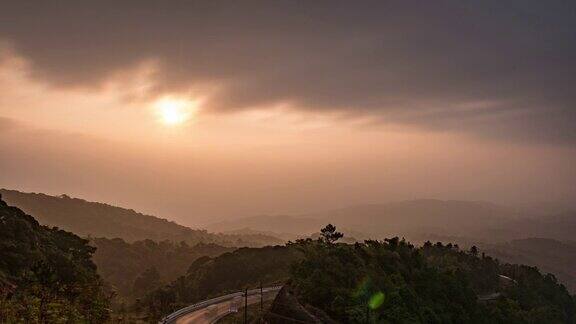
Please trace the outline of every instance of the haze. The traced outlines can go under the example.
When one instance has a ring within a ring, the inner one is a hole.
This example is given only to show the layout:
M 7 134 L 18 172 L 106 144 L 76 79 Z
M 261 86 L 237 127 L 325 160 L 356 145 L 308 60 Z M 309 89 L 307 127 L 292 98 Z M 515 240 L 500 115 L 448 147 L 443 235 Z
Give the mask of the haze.
M 58 1 L 33 4 L 9 0 L 0 2 L 0 187 L 28 191 L 70 195 L 137 209 L 192 226 L 257 214 L 296 214 L 359 204 L 422 198 L 484 200 L 509 205 L 549 202 L 572 203 L 576 197 L 576 91 L 576 3 L 533 1 L 432 2 L 378 1 L 349 2 L 339 1 L 178 1 L 168 2 L 146 1 Z

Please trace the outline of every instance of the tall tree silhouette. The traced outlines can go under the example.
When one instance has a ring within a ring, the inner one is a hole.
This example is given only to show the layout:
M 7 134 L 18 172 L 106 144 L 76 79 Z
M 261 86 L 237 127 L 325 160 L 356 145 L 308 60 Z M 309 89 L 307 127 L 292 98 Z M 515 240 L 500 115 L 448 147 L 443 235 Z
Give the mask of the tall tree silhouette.
M 332 244 L 344 236 L 341 232 L 336 231 L 336 227 L 332 224 L 328 224 L 328 225 L 321 229 L 321 233 L 322 239 L 325 243 Z

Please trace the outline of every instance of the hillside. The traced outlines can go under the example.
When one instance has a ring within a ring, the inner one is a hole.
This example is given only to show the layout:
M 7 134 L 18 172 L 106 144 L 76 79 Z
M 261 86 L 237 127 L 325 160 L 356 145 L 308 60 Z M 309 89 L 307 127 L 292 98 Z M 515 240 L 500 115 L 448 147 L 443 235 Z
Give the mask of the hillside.
M 303 259 L 292 267 L 292 274 L 289 286 L 301 305 L 309 305 L 308 309 L 313 313 L 314 308 L 324 312 L 337 322 L 346 323 L 574 323 L 576 319 L 576 304 L 565 288 L 551 275 L 542 275 L 536 268 L 514 264 L 503 264 L 492 258 L 483 254 L 474 246 L 468 251 L 460 250 L 456 245 L 429 242 L 418 248 L 406 241 L 395 238 L 352 245 L 334 243 L 338 238 L 337 232 L 333 229 L 323 232 L 324 239 L 316 241 L 308 240 L 299 243 L 304 255 Z
M 269 246 L 261 248 L 241 248 L 229 253 L 226 253 L 214 258 L 204 257 L 198 259 L 192 263 L 186 274 L 166 286 L 151 293 L 145 298 L 141 307 L 146 310 L 152 310 L 151 317 L 158 319 L 175 310 L 205 299 L 247 288 L 255 288 L 262 284 L 266 286 L 283 282 L 289 278 L 291 265 L 301 257 L 300 251 L 288 246 Z
M 205 230 L 195 230 L 164 219 L 139 213 L 133 210 L 117 207 L 102 203 L 92 202 L 64 195 L 56 197 L 38 193 L 24 193 L 12 190 L 0 189 L 0 193 L 9 204 L 16 206 L 28 213 L 35 215 L 41 224 L 58 227 L 75 233 L 80 236 L 85 237 L 121 238 L 128 242 L 150 239 L 156 241 L 170 240 L 177 243 L 184 241 L 191 245 L 199 243 L 215 243 L 228 246 L 261 246 L 281 243 L 280 239 L 262 234 L 240 235 L 229 235 L 209 233 Z
M 137 241 L 132 243 L 128 243 L 121 239 L 93 238 L 90 242 L 96 249 L 93 259 L 98 268 L 98 272 L 102 277 L 120 297 L 126 297 L 130 299 L 139 298 L 151 290 L 174 280 L 181 275 L 185 274 L 192 262 L 201 257 L 206 256 L 214 257 L 223 253 L 233 251 L 232 247 L 224 247 L 214 244 L 199 243 L 194 246 L 190 246 L 184 242 L 176 243 L 169 241 L 156 242 L 151 240 Z
M 85 322 L 98 323 L 104 322 L 108 316 L 108 299 L 104 296 L 102 284 L 91 257 L 95 249 L 88 245 L 88 241 L 68 232 L 59 229 L 42 226 L 31 216 L 26 214 L 18 208 L 9 206 L 0 198 L 0 322 L 5 323 L 25 322 L 30 323 L 63 323 L 68 322 L 81 323 Z
M 572 293 L 576 293 L 576 244 L 572 242 L 561 242 L 556 240 L 539 238 L 513 240 L 505 243 L 486 245 L 483 249 L 488 254 L 506 262 L 513 263 L 518 263 L 536 266 L 544 272 L 553 273 Z
M 341 238 L 335 230 L 327 227 L 319 239 L 305 239 L 283 246 L 252 249 L 242 249 L 213 258 L 199 258 L 190 268 L 187 275 L 150 294 L 142 307 L 151 310 L 153 318 L 157 318 L 189 303 L 228 292 L 283 280 L 298 304 L 287 307 L 275 303 L 267 319 L 292 318 L 295 308 L 307 314 L 328 314 L 335 323 L 568 323 L 576 322 L 576 306 L 572 297 L 553 275 L 544 275 L 536 268 L 523 265 L 502 263 L 474 248 L 462 251 L 457 245 L 428 242 L 419 248 L 396 237 L 382 241 L 369 241 L 353 244 L 335 243 Z

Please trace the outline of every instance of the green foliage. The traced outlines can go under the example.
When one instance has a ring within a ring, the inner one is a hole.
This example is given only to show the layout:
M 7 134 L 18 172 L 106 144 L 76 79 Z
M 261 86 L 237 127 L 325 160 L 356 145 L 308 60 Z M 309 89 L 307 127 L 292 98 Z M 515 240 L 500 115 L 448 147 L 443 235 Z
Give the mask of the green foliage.
M 561 282 L 565 284 L 571 293 L 576 293 L 576 242 L 561 242 L 553 239 L 537 238 L 513 240 L 505 243 L 491 244 L 485 244 L 482 248 L 486 253 L 503 261 L 510 263 L 524 264 L 536 266 L 544 272 L 549 272 L 554 274 Z
M 419 249 L 404 240 L 393 238 L 382 241 L 369 241 L 353 244 L 334 244 L 325 240 L 302 240 L 293 245 L 301 250 L 304 257 L 292 267 L 291 284 L 294 288 L 300 301 L 323 310 L 336 320 L 347 323 L 556 323 L 574 323 L 576 319 L 574 301 L 563 286 L 557 283 L 552 275 L 543 276 L 537 269 L 525 266 L 503 264 L 485 255 L 480 257 L 477 248 L 472 248 L 469 252 L 461 251 L 455 246 L 438 243 L 434 245 L 429 242 Z M 480 303 L 478 296 L 497 293 L 499 297 Z M 504 283 L 502 275 L 512 278 Z
M 134 280 L 133 290 L 134 294 L 138 295 L 142 295 L 153 290 L 157 288 L 161 285 L 160 276 L 159 271 L 154 267 L 152 267 L 147 269 Z
M 158 318 L 184 306 L 212 297 L 247 288 L 255 288 L 261 284 L 270 285 L 284 281 L 289 278 L 290 265 L 301 257 L 300 251 L 290 246 L 270 246 L 261 248 L 242 248 L 213 258 L 209 257 L 201 257 L 192 263 L 186 275 L 179 278 L 168 285 L 149 294 L 142 302 L 140 307 L 148 311 L 152 318 Z
M 103 278 L 119 296 L 121 300 L 131 301 L 135 298 L 141 297 L 150 291 L 174 280 L 185 273 L 192 262 L 203 256 L 216 256 L 235 249 L 214 244 L 199 243 L 193 247 L 184 242 L 176 243 L 169 241 L 156 242 L 151 240 L 145 240 L 128 243 L 121 239 L 91 238 L 91 244 L 97 247 L 93 259 L 98 267 L 98 272 Z M 157 274 L 157 278 L 152 281 L 150 276 L 153 268 Z
M 95 248 L 88 245 L 88 241 L 80 238 L 71 233 L 54 228 L 43 227 L 32 217 L 0 200 L 0 322 L 23 322 L 30 323 L 39 322 L 43 323 L 51 322 L 98 323 L 106 321 L 108 317 L 109 298 L 104 295 L 100 278 L 96 273 L 96 267 L 90 258 Z
M 193 262 L 185 276 L 147 295 L 140 306 L 149 313 L 151 319 L 156 319 L 186 305 L 208 298 L 249 287 L 257 287 L 261 281 L 265 284 L 281 281 L 289 282 L 301 303 L 324 311 L 335 320 L 344 323 L 573 323 L 576 319 L 574 300 L 552 275 L 542 275 L 536 268 L 501 263 L 474 248 L 467 251 L 460 250 L 457 245 L 427 242 L 419 248 L 397 237 L 380 241 L 373 240 L 352 244 L 337 243 L 336 227 L 326 227 L 321 238 L 316 240 L 307 239 L 281 246 L 256 249 L 245 248 L 213 258 L 202 257 Z

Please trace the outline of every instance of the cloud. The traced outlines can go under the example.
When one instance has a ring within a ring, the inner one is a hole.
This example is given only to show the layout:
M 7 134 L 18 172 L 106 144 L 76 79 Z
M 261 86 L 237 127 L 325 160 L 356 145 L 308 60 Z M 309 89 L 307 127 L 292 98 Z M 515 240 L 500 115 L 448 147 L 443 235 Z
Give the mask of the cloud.
M 16 129 L 18 125 L 19 124 L 12 119 L 3 117 L 1 117 L 0 115 L 0 134 Z
M 148 61 L 158 62 L 155 92 L 189 92 L 215 85 L 217 89 L 206 102 L 207 109 L 223 112 L 266 107 L 285 102 L 298 109 L 341 113 L 346 116 L 370 116 L 380 123 L 400 123 L 428 129 L 457 131 L 490 137 L 573 145 L 576 140 L 576 95 L 573 89 L 576 79 L 576 4 L 567 2 L 521 1 L 486 1 L 478 2 L 444 1 L 409 2 L 405 1 L 169 1 L 56 1 L 36 3 L 12 0 L 0 3 L 0 38 L 10 41 L 18 53 L 30 61 L 34 77 L 47 81 L 54 87 L 76 88 L 100 86 L 113 75 Z

